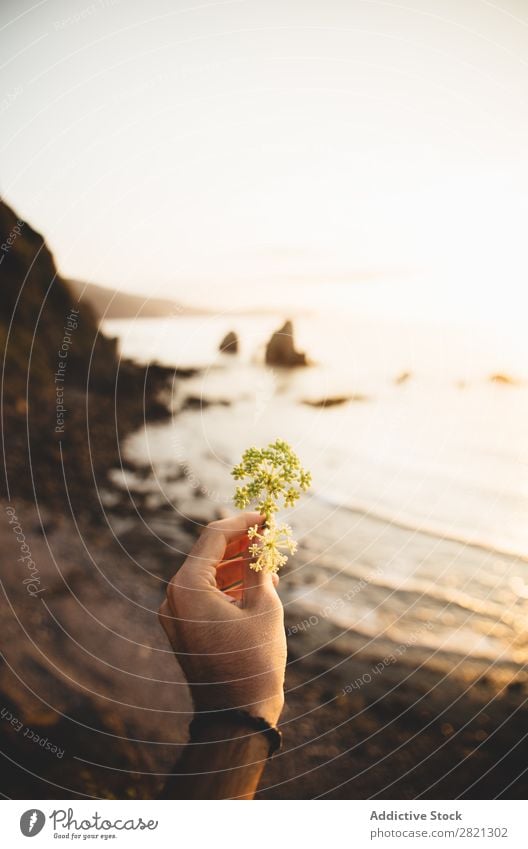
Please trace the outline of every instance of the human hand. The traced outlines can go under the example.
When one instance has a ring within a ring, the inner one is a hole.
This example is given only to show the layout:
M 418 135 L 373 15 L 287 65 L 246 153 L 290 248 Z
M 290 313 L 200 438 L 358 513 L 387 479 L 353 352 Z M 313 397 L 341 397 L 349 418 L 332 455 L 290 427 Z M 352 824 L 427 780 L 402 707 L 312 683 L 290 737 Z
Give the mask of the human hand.
M 160 620 L 188 681 L 197 711 L 243 709 L 276 725 L 284 703 L 283 690 L 286 656 L 283 608 L 276 591 L 278 577 L 251 570 L 249 565 L 247 529 L 254 524 L 262 525 L 264 519 L 260 514 L 248 512 L 209 524 L 198 539 L 184 563 L 168 584 L 167 596 L 159 611 Z M 217 570 L 226 558 L 236 558 L 229 561 L 229 570 L 240 569 L 243 577 L 243 590 L 236 602 L 217 587 Z

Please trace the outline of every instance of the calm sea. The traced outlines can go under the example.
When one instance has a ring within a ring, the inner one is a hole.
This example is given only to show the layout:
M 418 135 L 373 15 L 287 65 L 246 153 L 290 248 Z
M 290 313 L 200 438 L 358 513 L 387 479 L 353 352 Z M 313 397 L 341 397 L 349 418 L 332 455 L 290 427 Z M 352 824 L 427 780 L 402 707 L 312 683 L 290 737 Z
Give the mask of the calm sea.
M 413 636 L 424 648 L 513 663 L 525 663 L 528 596 L 528 351 L 523 339 L 480 328 L 444 323 L 405 323 L 329 315 L 299 317 L 295 323 L 297 347 L 306 350 L 315 365 L 287 372 L 262 365 L 263 345 L 285 316 L 190 316 L 105 322 L 104 331 L 120 338 L 122 355 L 177 366 L 200 366 L 204 370 L 195 378 L 175 381 L 171 400 L 176 414 L 170 423 L 150 426 L 130 439 L 126 450 L 137 459 L 152 463 L 157 486 L 179 511 L 187 512 L 189 486 L 222 508 L 229 507 L 233 486 L 230 470 L 248 444 L 262 445 L 278 437 L 288 440 L 313 474 L 314 488 L 287 517 L 302 545 L 289 574 L 290 598 L 315 614 L 324 609 L 338 624 L 373 638 L 382 634 L 394 642 Z M 231 328 L 239 334 L 241 349 L 237 357 L 218 353 L 219 340 Z M 189 395 L 204 401 L 203 407 L 177 412 Z M 332 406 L 312 406 L 308 403 L 345 396 L 351 400 Z M 185 472 L 185 480 L 175 480 L 175 467 Z M 489 379 L 493 375 L 512 378 L 512 382 Z M 360 581 L 362 591 L 346 595 Z

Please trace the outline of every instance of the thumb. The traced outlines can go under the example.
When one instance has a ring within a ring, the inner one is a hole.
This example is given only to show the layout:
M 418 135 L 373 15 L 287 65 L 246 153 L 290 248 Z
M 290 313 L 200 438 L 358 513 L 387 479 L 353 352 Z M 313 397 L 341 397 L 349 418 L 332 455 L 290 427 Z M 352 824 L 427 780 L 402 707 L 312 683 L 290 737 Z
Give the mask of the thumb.
M 273 578 L 271 573 L 263 571 L 256 571 L 250 568 L 254 558 L 249 557 L 244 559 L 244 608 L 251 609 L 261 605 L 263 601 L 269 599 L 271 593 L 275 594 L 274 583 Z

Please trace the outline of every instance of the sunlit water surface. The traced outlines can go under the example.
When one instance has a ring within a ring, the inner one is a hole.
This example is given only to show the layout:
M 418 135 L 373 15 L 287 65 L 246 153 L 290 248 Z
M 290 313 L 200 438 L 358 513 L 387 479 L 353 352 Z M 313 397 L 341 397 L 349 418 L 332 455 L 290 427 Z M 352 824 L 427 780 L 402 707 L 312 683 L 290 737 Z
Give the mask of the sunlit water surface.
M 133 456 L 152 463 L 160 488 L 179 511 L 182 482 L 174 480 L 175 465 L 185 472 L 186 482 L 223 508 L 229 507 L 234 484 L 229 471 L 247 445 L 262 445 L 278 437 L 289 440 L 313 475 L 313 489 L 287 517 L 301 542 L 301 555 L 292 565 L 293 596 L 312 612 L 331 609 L 328 615 L 344 628 L 349 626 L 371 638 L 383 634 L 395 641 L 412 637 L 423 647 L 521 663 L 525 661 L 528 591 L 528 350 L 521 334 L 515 337 L 464 326 L 392 323 L 337 316 L 301 317 L 296 321 L 296 343 L 314 361 L 312 367 L 293 370 L 270 369 L 262 365 L 264 344 L 284 316 L 182 316 L 168 318 L 105 322 L 104 331 L 120 338 L 122 354 L 144 361 L 156 360 L 174 366 L 202 366 L 203 372 L 190 379 L 175 381 L 173 391 L 174 419 L 134 435 L 127 446 Z M 240 336 L 241 350 L 237 357 L 217 353 L 221 337 L 232 328 Z M 344 604 L 336 603 L 362 577 L 369 583 Z M 189 394 L 211 403 L 177 413 Z M 345 396 L 351 400 L 326 408 L 304 403 Z M 496 374 L 512 377 L 512 384 L 489 380 Z

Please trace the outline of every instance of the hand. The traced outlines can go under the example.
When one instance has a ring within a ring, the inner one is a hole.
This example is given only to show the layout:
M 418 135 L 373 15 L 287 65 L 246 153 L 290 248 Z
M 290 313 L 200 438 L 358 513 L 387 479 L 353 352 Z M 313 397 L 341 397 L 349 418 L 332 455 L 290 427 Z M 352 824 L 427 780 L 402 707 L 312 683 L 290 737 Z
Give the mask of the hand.
M 188 681 L 197 711 L 243 709 L 276 725 L 284 703 L 283 689 L 286 658 L 286 643 L 282 605 L 276 591 L 277 577 L 251 570 L 249 564 L 247 531 L 250 526 L 263 523 L 263 517 L 257 513 L 244 513 L 234 517 L 209 524 L 198 539 L 184 563 L 167 586 L 167 598 L 160 607 L 160 620 Z M 236 602 L 218 588 L 216 571 L 225 558 L 236 557 L 230 561 L 231 566 L 238 566 L 243 576 L 242 600 Z

